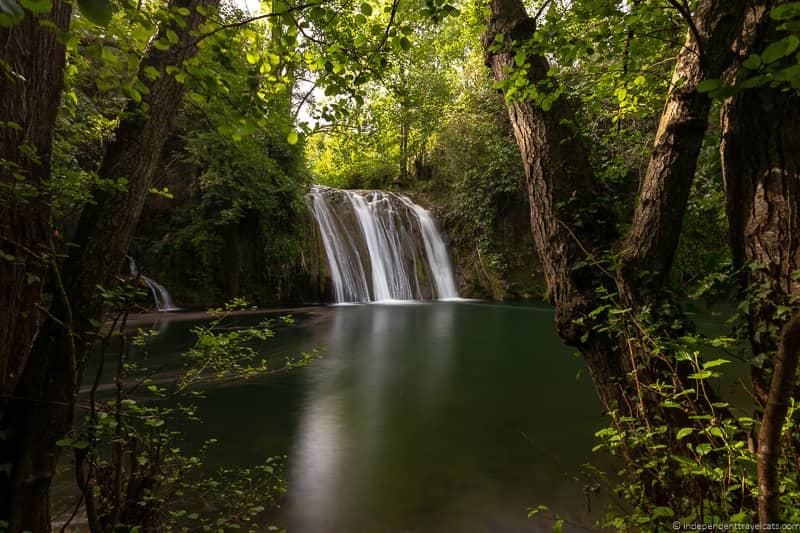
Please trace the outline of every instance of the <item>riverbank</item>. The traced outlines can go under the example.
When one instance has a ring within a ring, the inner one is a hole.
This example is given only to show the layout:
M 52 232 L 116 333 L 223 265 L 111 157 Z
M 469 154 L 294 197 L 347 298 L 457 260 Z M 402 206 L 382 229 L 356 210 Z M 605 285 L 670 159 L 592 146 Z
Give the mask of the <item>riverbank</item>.
M 160 312 L 154 311 L 128 314 L 125 331 L 130 332 L 142 327 L 152 327 L 165 322 L 180 322 L 210 320 L 218 315 L 207 310 L 180 310 L 169 312 Z M 323 305 L 307 305 L 303 306 L 259 308 L 231 311 L 226 314 L 230 317 L 239 317 L 263 315 L 268 318 L 289 315 L 302 316 L 304 320 L 324 315 L 328 308 Z M 110 325 L 110 321 L 106 321 L 106 326 Z

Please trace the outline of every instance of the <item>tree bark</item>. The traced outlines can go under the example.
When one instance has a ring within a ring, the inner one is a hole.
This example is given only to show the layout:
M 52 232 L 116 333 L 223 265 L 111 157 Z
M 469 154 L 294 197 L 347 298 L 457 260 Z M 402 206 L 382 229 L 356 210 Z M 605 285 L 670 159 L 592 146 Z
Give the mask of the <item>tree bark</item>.
M 0 27 L 0 144 L 0 398 L 0 414 L 6 397 L 12 394 L 21 374 L 38 327 L 40 305 L 42 301 L 43 281 L 52 256 L 49 242 L 51 235 L 51 210 L 46 188 L 49 183 L 53 133 L 62 91 L 65 49 L 55 30 L 41 25 L 46 21 L 53 24 L 60 31 L 68 30 L 72 3 L 55 0 L 51 12 L 35 15 L 26 10 L 23 21 L 8 28 Z
M 733 46 L 742 29 L 747 2 L 740 0 L 700 1 L 693 18 L 694 29 L 688 31 L 684 45 L 678 53 L 668 96 L 660 119 L 651 157 L 641 188 L 638 202 L 629 231 L 623 244 L 619 282 L 621 293 L 626 304 L 636 306 L 644 300 L 638 292 L 644 290 L 660 290 L 668 285 L 671 266 L 678 244 L 683 220 L 695 173 L 697 161 L 707 127 L 711 101 L 708 95 L 697 90 L 703 80 L 720 78 L 734 59 Z
M 196 54 L 196 32 L 204 18 L 195 11 L 198 6 L 216 6 L 219 0 L 171 0 L 169 9 L 188 8 L 190 12 L 183 26 L 173 19 L 159 29 L 158 38 L 166 36 L 167 31 L 174 31 L 179 36 L 179 42 L 164 52 L 151 45 L 140 66 L 140 72 L 151 66 L 161 74 L 158 78 L 147 82 L 149 92 L 143 95 L 141 103 L 129 101 L 112 140 L 108 145 L 98 174 L 104 180 L 127 179 L 125 191 L 97 190 L 94 195 L 95 202 L 84 209 L 79 222 L 74 247 L 60 270 L 55 299 L 30 352 L 26 366 L 15 393 L 16 400 L 10 402 L 1 422 L 12 434 L 8 440 L 0 442 L 0 463 L 6 462 L 12 465 L 11 477 L 0 479 L 0 517 L 8 521 L 11 532 L 29 529 L 36 533 L 49 530 L 49 489 L 59 457 L 57 441 L 71 429 L 75 402 L 87 357 L 98 323 L 103 318 L 104 302 L 97 287 L 112 288 L 128 248 L 174 116 L 182 100 L 184 88 L 166 68 L 179 65 Z
M 790 399 L 794 390 L 800 354 L 800 315 L 796 315 L 783 329 L 780 346 L 776 358 L 766 407 L 762 418 L 758 441 L 757 467 L 759 491 L 758 500 L 759 520 L 762 525 L 781 522 L 779 490 L 778 463 L 781 445 L 780 441 L 782 428 L 788 411 Z
M 792 298 L 800 295 L 800 285 L 793 275 L 800 267 L 800 132 L 797 127 L 800 122 L 800 99 L 795 92 L 767 86 L 742 90 L 723 104 L 721 153 L 731 248 L 735 267 L 741 270 L 741 289 L 746 293 L 753 289 L 764 291 L 761 295 L 752 295 L 748 312 L 749 336 L 753 356 L 760 357 L 764 365 L 750 368 L 755 392 L 762 404 L 767 400 L 769 382 L 764 370 L 770 367 L 772 356 L 776 353 L 780 328 L 787 317 L 775 316 L 780 305 L 790 306 Z M 742 54 L 759 53 L 775 39 L 777 22 L 767 15 L 773 3 L 761 1 L 757 6 L 756 19 L 750 41 L 743 47 Z
M 617 236 L 612 215 L 595 180 L 586 150 L 574 133 L 565 124 L 574 123 L 574 114 L 563 97 L 557 98 L 548 112 L 528 100 L 514 100 L 507 105 L 514 134 L 523 159 L 530 203 L 533 238 L 556 311 L 556 327 L 564 340 L 582 351 L 600 399 L 607 409 L 624 406 L 627 375 L 636 365 L 616 341 L 600 337 L 592 331 L 588 313 L 602 303 L 596 299 L 595 287 L 604 286 L 620 295 L 623 304 L 638 308 L 661 290 L 669 274 L 702 140 L 707 124 L 710 99 L 696 90 L 702 79 L 721 75 L 733 59 L 732 48 L 744 18 L 744 1 L 703 0 L 698 6 L 686 47 L 679 53 L 671 90 L 660 122 L 653 153 L 631 229 L 624 241 L 623 267 L 615 278 L 594 266 L 576 267 L 611 251 Z M 484 37 L 486 61 L 498 81 L 506 81 L 509 72 L 518 68 L 514 60 L 519 45 L 529 40 L 535 31 L 535 21 L 529 17 L 521 0 L 491 0 L 489 25 Z M 545 78 L 550 66 L 542 55 L 527 56 L 527 82 L 533 86 Z
M 560 335 L 568 344 L 580 347 L 585 356 L 590 375 L 605 409 L 611 410 L 624 404 L 624 397 L 619 385 L 625 381 L 624 365 L 617 353 L 603 340 L 585 336 L 590 325 L 576 323 L 576 319 L 586 316 L 596 305 L 593 289 L 603 283 L 594 267 L 573 268 L 588 254 L 598 254 L 609 247 L 616 235 L 612 215 L 602 200 L 603 195 L 595 180 L 586 150 L 578 137 L 566 124 L 573 123 L 574 114 L 567 101 L 560 96 L 546 112 L 529 100 L 514 100 L 507 105 L 514 136 L 520 149 L 527 183 L 533 240 L 540 258 L 550 297 L 556 311 L 556 326 Z M 497 80 L 503 83 L 515 66 L 516 45 L 531 38 L 535 30 L 535 21 L 528 16 L 521 0 L 491 0 L 491 14 L 487 31 L 483 36 L 487 63 Z M 549 68 L 548 60 L 542 56 L 530 56 L 527 75 L 529 83 L 533 85 L 544 79 Z M 574 224 L 582 213 L 587 216 L 591 211 L 594 216 L 594 224 Z M 502 40 L 502 46 L 495 45 L 498 35 Z

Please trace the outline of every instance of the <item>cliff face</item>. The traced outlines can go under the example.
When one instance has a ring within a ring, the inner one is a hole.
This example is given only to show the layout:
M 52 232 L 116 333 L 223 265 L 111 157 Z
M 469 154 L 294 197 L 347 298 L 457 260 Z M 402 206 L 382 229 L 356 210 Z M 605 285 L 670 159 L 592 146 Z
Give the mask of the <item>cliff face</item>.
M 483 215 L 491 221 L 480 228 L 466 220 L 462 209 L 454 205 L 448 191 L 440 188 L 431 188 L 426 192 L 406 191 L 414 200 L 432 210 L 447 241 L 449 253 L 454 265 L 459 292 L 462 297 L 503 301 L 522 300 L 537 300 L 545 298 L 545 286 L 531 238 L 528 206 L 524 196 L 515 194 L 501 195 L 495 199 L 495 207 Z
M 270 221 L 257 212 L 250 212 L 237 223 L 220 226 L 217 234 L 196 234 L 187 239 L 186 231 L 192 222 L 185 219 L 194 201 L 183 185 L 177 183 L 169 189 L 182 192 L 170 199 L 153 196 L 147 206 L 132 251 L 146 273 L 168 287 L 178 305 L 186 307 L 215 305 L 235 297 L 244 297 L 254 305 L 336 302 L 335 288 L 321 232 L 307 201 L 288 222 Z M 466 298 L 501 300 L 541 299 L 544 291 L 529 233 L 527 206 L 515 198 L 506 198 L 499 207 L 489 235 L 465 225 L 442 205 L 447 203 L 440 193 L 407 190 L 403 192 L 431 212 L 443 236 L 452 265 L 459 296 Z M 405 205 L 397 204 L 404 241 L 411 243 L 402 251 L 403 270 L 413 277 L 413 297 L 428 299 L 435 297 L 435 284 L 425 259 L 426 253 L 418 225 L 408 222 L 413 216 Z M 356 214 L 345 196 L 330 195 L 330 207 L 336 211 L 341 230 L 351 235 L 368 275 L 371 268 L 369 254 Z

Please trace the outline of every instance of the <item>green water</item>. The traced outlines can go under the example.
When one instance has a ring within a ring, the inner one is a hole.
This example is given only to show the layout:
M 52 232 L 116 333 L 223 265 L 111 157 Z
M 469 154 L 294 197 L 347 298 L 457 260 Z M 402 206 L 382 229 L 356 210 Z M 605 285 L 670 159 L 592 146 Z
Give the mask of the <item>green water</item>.
M 189 446 L 214 436 L 220 441 L 209 459 L 210 466 L 258 464 L 270 455 L 288 454 L 288 494 L 276 522 L 294 532 L 433 532 L 550 531 L 552 522 L 527 520 L 527 508 L 543 503 L 574 522 L 589 525 L 600 516 L 599 503 L 589 513 L 582 488 L 588 480 L 578 478 L 581 464 L 592 458 L 593 432 L 605 422 L 582 362 L 554 335 L 552 310 L 544 306 L 438 302 L 425 304 L 342 306 L 317 310 L 315 318 L 284 330 L 264 348 L 268 354 L 296 353 L 314 347 L 324 349 L 324 356 L 306 368 L 249 382 L 209 387 L 199 409 L 203 424 L 188 427 Z M 190 322 L 162 323 L 163 335 L 148 348 L 153 361 L 179 352 L 191 342 Z

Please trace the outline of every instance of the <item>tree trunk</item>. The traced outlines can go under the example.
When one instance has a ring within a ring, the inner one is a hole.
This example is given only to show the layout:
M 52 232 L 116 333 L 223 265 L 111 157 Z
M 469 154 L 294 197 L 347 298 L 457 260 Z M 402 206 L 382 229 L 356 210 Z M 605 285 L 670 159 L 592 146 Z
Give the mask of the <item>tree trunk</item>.
M 780 457 L 781 433 L 795 384 L 800 354 L 800 315 L 796 315 L 784 328 L 775 364 L 765 411 L 762 418 L 758 441 L 758 450 L 757 463 L 759 492 L 758 496 L 759 520 L 762 525 L 781 522 L 779 495 L 778 461 Z
M 770 368 L 772 356 L 776 353 L 780 329 L 788 317 L 786 312 L 778 313 L 779 306 L 790 307 L 792 297 L 800 296 L 800 285 L 793 275 L 800 267 L 800 132 L 797 127 L 800 122 L 800 99 L 795 91 L 785 91 L 781 88 L 760 87 L 741 91 L 724 103 L 722 111 L 722 137 L 721 150 L 730 238 L 735 268 L 741 269 L 741 287 L 750 302 L 748 313 L 749 336 L 753 354 L 761 363 L 750 368 L 755 391 L 761 403 L 765 402 L 768 394 L 769 380 L 764 370 Z M 743 54 L 759 53 L 775 39 L 777 22 L 767 15 L 772 3 L 761 1 L 751 41 L 743 50 Z
M 224 255 L 222 267 L 222 277 L 224 297 L 228 301 L 240 296 L 240 284 L 242 265 L 242 245 L 239 233 L 240 229 L 238 224 L 229 224 L 224 231 Z
M 586 316 L 595 307 L 594 288 L 608 281 L 599 278 L 597 270 L 593 267 L 572 268 L 591 254 L 599 254 L 608 247 L 615 237 L 614 221 L 595 179 L 586 150 L 577 136 L 566 124 L 573 123 L 573 112 L 564 97 L 558 97 L 547 112 L 529 100 L 514 100 L 507 105 L 514 136 L 520 149 L 527 182 L 533 239 L 541 262 L 551 301 L 555 306 L 557 331 L 568 344 L 580 347 L 585 356 L 590 375 L 603 405 L 609 411 L 625 404 L 624 394 L 619 385 L 625 382 L 624 365 L 619 356 L 605 341 L 589 335 L 589 324 L 578 325 L 576 319 Z M 492 13 L 484 40 L 487 64 L 498 81 L 505 81 L 509 71 L 515 69 L 515 44 L 529 41 L 535 30 L 535 21 L 527 15 L 521 0 L 491 0 L 490 5 Z M 528 56 L 528 82 L 533 86 L 546 77 L 549 65 L 544 56 Z M 575 224 L 580 215 L 594 211 L 594 224 Z M 493 52 L 493 45 L 499 35 L 504 44 Z
M 406 184 L 408 179 L 408 147 L 409 127 L 406 120 L 404 106 L 401 105 L 401 112 L 402 116 L 400 126 L 400 173 L 399 180 L 401 184 Z
M 24 20 L 10 28 L 0 27 L 0 144 L 0 285 L 0 397 L 0 414 L 6 397 L 12 394 L 21 374 L 38 327 L 39 315 L 45 273 L 53 257 L 49 245 L 51 234 L 51 210 L 46 190 L 49 181 L 53 133 L 62 90 L 65 49 L 55 30 L 41 24 L 46 20 L 60 31 L 68 30 L 72 3 L 55 0 L 49 13 L 37 15 L 25 10 Z
M 184 89 L 174 76 L 166 72 L 167 66 L 178 66 L 196 54 L 195 34 L 204 18 L 194 10 L 199 6 L 216 6 L 219 0 L 172 0 L 170 9 L 189 8 L 191 12 L 183 26 L 173 20 L 160 28 L 158 37 L 165 37 L 167 31 L 175 31 L 180 40 L 166 52 L 151 46 L 140 66 L 140 72 L 151 66 L 162 74 L 157 79 L 147 82 L 149 93 L 143 95 L 141 103 L 130 101 L 106 151 L 99 172 L 99 178 L 106 180 L 127 179 L 127 188 L 123 192 L 104 190 L 94 192 L 95 203 L 87 206 L 81 216 L 73 248 L 54 284 L 57 293 L 47 319 L 43 323 L 29 356 L 28 362 L 15 395 L 26 400 L 10 401 L 1 426 L 14 431 L 10 439 L 0 443 L 0 462 L 9 462 L 13 468 L 11 477 L 0 481 L 0 511 L 12 532 L 29 529 L 36 532 L 49 530 L 48 492 L 59 456 L 59 449 L 55 443 L 69 431 L 72 425 L 75 400 L 98 321 L 102 320 L 104 302 L 97 287 L 113 288 L 152 181 L 174 115 L 182 100 Z
M 661 289 L 669 273 L 707 119 L 710 101 L 696 90 L 698 83 L 709 76 L 721 75 L 732 59 L 731 49 L 743 21 L 744 0 L 728 1 L 705 0 L 699 5 L 693 23 L 701 42 L 697 43 L 693 30 L 678 58 L 673 79 L 684 83 L 671 91 L 662 116 L 654 150 L 630 232 L 624 241 L 624 269 L 615 279 L 595 266 L 576 266 L 594 262 L 611 249 L 617 236 L 613 217 L 594 176 L 585 148 L 566 124 L 574 123 L 574 115 L 564 97 L 557 98 L 548 112 L 528 100 L 514 100 L 507 105 L 514 134 L 522 156 L 528 187 L 533 237 L 556 312 L 556 325 L 561 338 L 582 351 L 599 397 L 607 409 L 626 405 L 627 374 L 635 365 L 616 341 L 593 333 L 588 313 L 602 303 L 596 299 L 595 287 L 604 286 L 620 295 L 623 304 L 637 308 Z M 508 72 L 520 68 L 515 64 L 516 46 L 530 40 L 535 30 L 535 21 L 528 16 L 521 0 L 491 0 L 492 13 L 484 40 L 486 62 L 499 82 L 507 80 Z M 542 55 L 527 56 L 525 67 L 529 84 L 534 85 L 545 78 L 550 66 Z M 655 275 L 639 276 L 640 269 L 648 270 Z
M 673 73 L 670 90 L 660 120 L 649 165 L 639 193 L 639 198 L 630 229 L 624 241 L 619 280 L 621 294 L 626 304 L 635 307 L 649 296 L 637 294 L 641 290 L 659 291 L 668 284 L 671 266 L 678 244 L 683 220 L 694 177 L 698 157 L 707 127 L 711 101 L 707 93 L 699 93 L 697 87 L 704 79 L 719 79 L 734 60 L 733 45 L 741 32 L 747 2 L 740 0 L 704 1 L 699 3 L 692 22 L 694 29 L 687 32 L 684 46 L 679 51 Z

